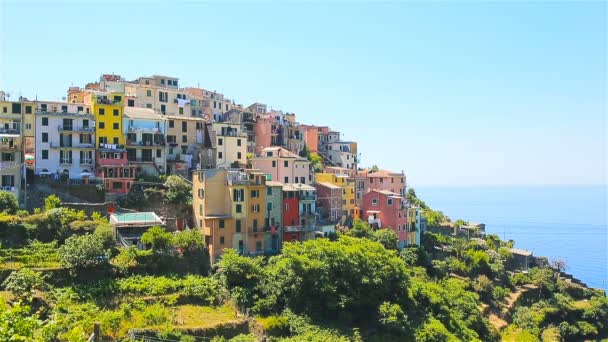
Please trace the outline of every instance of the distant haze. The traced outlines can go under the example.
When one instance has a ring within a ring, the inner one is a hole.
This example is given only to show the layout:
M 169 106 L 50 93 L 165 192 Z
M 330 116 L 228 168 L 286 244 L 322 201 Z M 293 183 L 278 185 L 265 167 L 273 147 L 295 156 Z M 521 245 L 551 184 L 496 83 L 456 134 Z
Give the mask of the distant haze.
M 60 101 L 70 85 L 83 86 L 103 73 L 117 73 L 128 79 L 155 74 L 179 77 L 181 86 L 198 86 L 219 91 L 245 105 L 258 101 L 275 108 L 295 112 L 300 123 L 327 125 L 344 133 L 344 138 L 358 141 L 363 164 L 405 171 L 412 185 L 606 184 L 607 38 L 606 3 L 602 1 L 585 3 L 469 2 L 463 3 L 303 4 L 281 5 L 266 3 L 247 5 L 212 3 L 99 3 L 92 5 L 71 2 L 57 4 L 5 1 L 1 5 L 0 87 L 17 99 L 18 95 Z

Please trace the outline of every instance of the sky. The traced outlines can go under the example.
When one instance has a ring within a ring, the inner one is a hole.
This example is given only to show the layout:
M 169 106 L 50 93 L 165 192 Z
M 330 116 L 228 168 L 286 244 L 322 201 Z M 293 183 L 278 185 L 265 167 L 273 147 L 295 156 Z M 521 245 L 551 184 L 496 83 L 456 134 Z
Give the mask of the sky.
M 268 2 L 109 2 L 84 4 L 75 1 L 59 3 L 0 1 L 0 88 L 13 96 L 60 101 L 70 85 L 84 86 L 104 73 L 120 74 L 128 80 L 155 74 L 179 77 L 181 86 L 196 86 L 219 91 L 244 106 L 259 101 L 273 108 L 296 113 L 299 123 L 327 125 L 343 133 L 343 139 L 357 141 L 363 166 L 375 165 L 397 171 L 404 170 L 411 186 L 528 185 L 606 185 L 607 159 L 607 6 L 605 2 L 333 2 L 294 2 L 279 4 Z

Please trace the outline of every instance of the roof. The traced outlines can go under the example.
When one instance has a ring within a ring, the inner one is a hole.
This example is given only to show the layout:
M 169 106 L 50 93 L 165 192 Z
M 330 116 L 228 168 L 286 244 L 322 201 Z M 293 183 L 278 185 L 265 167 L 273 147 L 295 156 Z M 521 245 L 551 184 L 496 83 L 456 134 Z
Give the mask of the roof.
M 309 161 L 305 158 L 301 157 L 298 155 L 282 147 L 281 147 L 275 146 L 277 147 L 267 147 L 263 149 L 262 150 L 262 155 L 255 158 L 273 158 L 277 157 L 284 158 L 292 158 L 299 159 L 303 161 Z M 274 153 L 272 157 L 268 157 L 266 156 L 266 152 L 277 152 L 277 154 L 275 157 Z
M 305 190 L 312 191 L 316 191 L 316 188 L 310 185 L 299 183 L 297 184 L 292 184 L 293 187 L 299 190 Z
M 117 227 L 140 226 L 147 226 L 162 225 L 165 223 L 153 212 L 138 212 L 134 213 L 128 213 L 112 214 L 110 217 L 110 222 L 113 226 Z
M 318 182 L 315 184 L 319 185 L 332 189 L 341 189 L 341 187 L 331 183 L 325 182 Z
M 372 192 L 377 192 L 383 194 L 387 196 L 393 197 L 397 197 L 401 198 L 403 197 L 399 194 L 386 190 L 373 189 L 369 191 Z
M 281 188 L 284 184 L 280 182 L 274 181 L 266 181 L 266 185 L 269 186 L 281 186 Z
M 515 254 L 525 256 L 532 256 L 532 252 L 526 250 L 514 248 L 510 248 L 510 252 L 513 254 Z
M 285 191 L 298 191 L 298 189 L 297 189 L 291 184 L 283 184 L 282 190 Z
M 393 171 L 385 170 L 372 171 L 370 170 L 369 170 L 362 171 L 367 174 L 367 177 L 381 177 L 392 176 L 396 177 L 401 176 L 406 176 L 402 173 L 392 172 Z
M 165 120 L 165 118 L 157 113 L 153 110 L 148 108 L 130 107 L 124 107 L 124 116 L 128 118 L 138 119 L 157 120 Z

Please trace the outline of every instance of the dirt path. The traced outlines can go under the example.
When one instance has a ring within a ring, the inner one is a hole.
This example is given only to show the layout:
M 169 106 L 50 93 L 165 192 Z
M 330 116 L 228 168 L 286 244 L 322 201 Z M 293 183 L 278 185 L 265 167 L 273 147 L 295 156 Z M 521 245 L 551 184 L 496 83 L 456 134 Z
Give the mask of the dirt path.
M 506 327 L 508 323 L 505 319 L 511 314 L 514 307 L 520 297 L 529 291 L 535 290 L 539 287 L 530 283 L 525 285 L 516 287 L 514 292 L 509 293 L 499 305 L 493 311 L 488 304 L 483 304 L 480 308 L 483 315 L 487 317 L 492 326 L 499 331 Z M 501 310 L 498 313 L 496 309 Z

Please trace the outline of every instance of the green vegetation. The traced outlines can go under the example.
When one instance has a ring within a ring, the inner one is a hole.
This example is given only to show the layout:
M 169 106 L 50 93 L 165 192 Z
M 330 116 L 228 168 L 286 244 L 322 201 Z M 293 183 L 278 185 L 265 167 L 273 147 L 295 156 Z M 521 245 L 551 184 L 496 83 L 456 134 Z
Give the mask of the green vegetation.
M 216 336 L 215 341 L 252 341 L 260 339 L 260 331 L 249 327 L 243 312 L 251 313 L 260 329 L 273 341 L 548 341 L 608 338 L 608 300 L 604 294 L 567 282 L 553 269 L 532 268 L 528 273 L 517 272 L 513 267 L 512 241 L 502 241 L 495 235 L 465 239 L 428 232 L 422 238 L 422 246 L 397 250 L 395 232 L 386 229 L 372 230 L 366 222 L 355 220 L 353 228 L 330 239 L 321 238 L 300 243 L 284 243 L 282 254 L 271 257 L 245 257 L 228 248 L 213 269 L 209 265 L 202 234 L 196 230 L 169 233 L 160 227 L 151 227 L 141 239 L 151 249 L 121 248 L 114 246 L 112 229 L 100 213 L 88 217 L 82 212 L 50 205 L 28 216 L 11 207 L 0 215 L 0 275 L 2 294 L 0 298 L 0 341 L 82 341 L 87 339 L 95 322 L 100 322 L 104 340 L 122 340 L 134 329 L 149 336 L 194 341 L 196 336 Z

